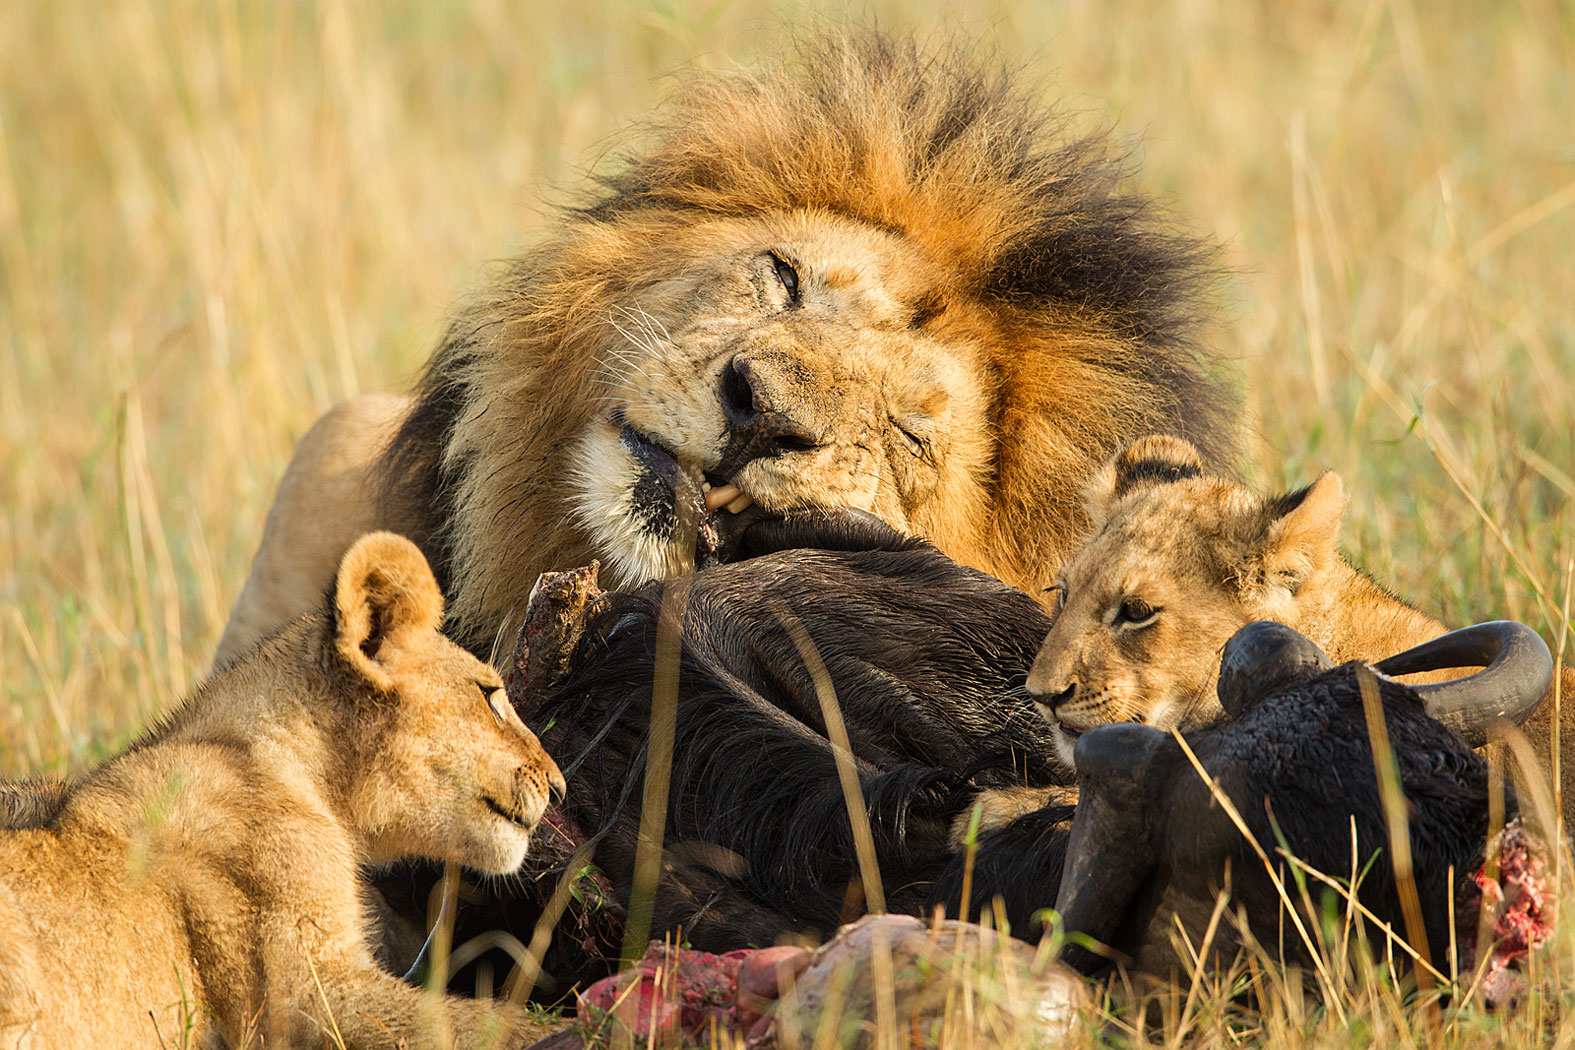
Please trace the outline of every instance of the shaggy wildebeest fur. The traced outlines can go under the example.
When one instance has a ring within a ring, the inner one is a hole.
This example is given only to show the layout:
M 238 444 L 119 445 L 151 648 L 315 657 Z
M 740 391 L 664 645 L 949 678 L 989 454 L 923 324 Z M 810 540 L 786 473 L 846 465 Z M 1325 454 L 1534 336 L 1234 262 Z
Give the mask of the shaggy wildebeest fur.
M 842 520 L 834 522 L 761 522 L 747 531 L 745 559 L 691 577 L 684 606 L 667 829 L 669 870 L 658 894 L 655 929 L 678 929 L 698 948 L 721 949 L 772 943 L 781 933 L 831 929 L 859 911 L 859 878 L 849 818 L 817 692 L 815 660 L 821 661 L 842 712 L 872 829 L 888 907 L 919 913 L 949 855 L 949 829 L 978 787 L 1062 783 L 1048 729 L 1022 690 L 1025 673 L 1049 623 L 1031 598 L 981 573 L 956 565 L 922 540 L 900 537 L 877 523 Z M 656 586 L 608 595 L 578 644 L 567 676 L 524 715 L 562 764 L 570 784 L 563 815 L 597 841 L 595 860 L 622 900 L 631 881 L 645 767 L 663 590 Z M 808 661 L 793 633 L 800 629 L 813 654 Z
M 1490 826 L 1491 768 L 1460 737 L 1428 713 L 1428 687 L 1412 688 L 1355 662 L 1334 668 L 1314 644 L 1284 625 L 1262 622 L 1244 627 L 1225 648 L 1218 692 L 1228 719 L 1185 737 L 1200 763 L 1236 807 L 1248 831 L 1296 891 L 1277 845 L 1323 873 L 1337 876 L 1351 872 L 1354 828 L 1359 900 L 1377 918 L 1432 953 L 1434 964 L 1447 973 L 1451 916 L 1470 877 L 1481 867 Z M 1080 791 L 1057 908 L 1068 930 L 1090 936 L 1146 969 L 1156 968 L 1173 914 L 1206 917 L 1221 887 L 1227 885 L 1259 943 L 1309 962 L 1295 932 L 1281 914 L 1281 899 L 1266 868 L 1170 734 L 1137 724 L 1117 724 L 1086 732 L 1075 749 Z M 1515 711 L 1545 691 L 1552 664 L 1540 639 L 1519 624 L 1492 624 L 1468 629 L 1428 644 L 1436 667 L 1456 666 L 1461 641 L 1484 640 L 1499 657 L 1481 674 L 1445 686 L 1457 712 L 1465 701 Z M 1376 692 L 1403 796 L 1413 880 L 1420 906 L 1421 930 L 1407 923 L 1363 699 L 1364 687 Z M 1100 970 L 1109 961 L 1074 944 L 1066 959 L 1084 970 Z M 1501 782 L 1507 817 L 1517 813 L 1513 787 Z
M 1052 798 L 1049 804 L 979 835 L 971 857 L 967 851 L 952 851 L 930 890 L 930 906 L 942 908 L 948 916 L 987 917 L 996 923 L 1003 914 L 1012 934 L 1025 939 L 1036 940 L 1045 930 L 1062 881 L 1076 806 Z M 968 900 L 962 900 L 965 880 L 969 882 Z

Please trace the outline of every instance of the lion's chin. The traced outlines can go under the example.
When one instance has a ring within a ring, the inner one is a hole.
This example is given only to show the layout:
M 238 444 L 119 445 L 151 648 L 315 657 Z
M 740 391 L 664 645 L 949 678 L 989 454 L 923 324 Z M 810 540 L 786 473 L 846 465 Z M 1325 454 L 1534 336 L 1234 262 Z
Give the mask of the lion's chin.
M 687 466 L 677 453 L 618 418 L 594 429 L 583 437 L 575 459 L 573 514 L 590 535 L 593 548 L 606 566 L 613 586 L 631 586 L 652 579 L 668 578 L 736 559 L 741 534 L 753 523 L 771 515 L 730 480 L 709 477 L 697 466 Z

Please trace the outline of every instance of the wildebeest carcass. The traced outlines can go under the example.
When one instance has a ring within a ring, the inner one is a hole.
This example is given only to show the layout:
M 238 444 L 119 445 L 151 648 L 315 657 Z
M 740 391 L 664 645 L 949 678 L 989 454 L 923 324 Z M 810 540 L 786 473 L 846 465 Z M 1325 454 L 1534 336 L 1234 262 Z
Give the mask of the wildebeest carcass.
M 1461 905 L 1471 906 L 1489 835 L 1492 792 L 1502 790 L 1508 843 L 1524 852 L 1527 838 L 1515 829 L 1515 793 L 1447 723 L 1476 740 L 1490 718 L 1521 721 L 1547 690 L 1553 666 L 1546 646 L 1535 633 L 1516 623 L 1485 624 L 1455 632 L 1369 668 L 1356 662 L 1337 667 L 1308 639 L 1281 624 L 1258 622 L 1239 630 L 1224 649 L 1218 692 L 1227 720 L 1184 737 L 1200 765 L 1241 817 L 1239 828 L 1173 735 L 1132 723 L 1091 729 L 1075 745 L 1080 794 L 1056 907 L 1068 931 L 1089 935 L 1141 969 L 1163 971 L 1175 916 L 1198 944 L 1216 896 L 1225 885 L 1259 944 L 1308 963 L 1308 946 L 1285 915 L 1272 867 L 1298 896 L 1281 848 L 1312 868 L 1341 878 L 1361 867 L 1357 897 L 1367 914 L 1408 940 L 1445 974 L 1452 942 L 1469 952 L 1477 930 L 1476 909 L 1462 907 L 1454 932 L 1451 917 Z M 1406 891 L 1373 757 L 1374 712 L 1380 708 L 1400 792 L 1415 901 L 1407 917 Z M 1385 674 L 1484 665 L 1486 669 L 1470 677 L 1432 685 L 1406 686 Z M 1083 970 L 1100 970 L 1109 960 L 1073 943 L 1064 957 Z M 1527 913 L 1510 922 L 1524 938 L 1536 939 L 1541 915 Z M 1215 948 L 1235 945 L 1227 929 Z M 1520 903 L 1535 913 L 1535 891 Z
M 878 521 L 852 518 L 760 521 L 743 533 L 738 559 L 684 581 L 663 867 L 651 935 L 678 931 L 695 948 L 718 951 L 772 944 L 785 934 L 828 934 L 862 912 L 869 894 L 861 881 L 849 816 L 817 688 L 833 689 L 856 765 L 887 908 L 925 915 L 933 882 L 951 861 L 950 830 L 980 788 L 1040 785 L 1048 792 L 1071 778 L 1055 759 L 1049 729 L 1022 689 L 1026 674 L 1049 623 L 1032 598 L 982 573 L 955 564 L 925 541 L 900 536 Z M 510 678 L 516 706 L 563 768 L 570 786 L 562 810 L 548 819 L 563 833 L 538 835 L 544 864 L 565 863 L 576 846 L 590 845 L 573 863 L 596 874 L 582 889 L 599 898 L 591 909 L 571 903 L 546 966 L 557 976 L 591 977 L 605 971 L 632 883 L 656 681 L 663 668 L 663 584 L 609 593 L 568 611 L 572 650 L 565 659 L 534 652 L 553 666 Z M 461 925 L 502 925 L 525 939 L 555 878 L 542 878 L 529 890 L 488 908 L 461 909 Z

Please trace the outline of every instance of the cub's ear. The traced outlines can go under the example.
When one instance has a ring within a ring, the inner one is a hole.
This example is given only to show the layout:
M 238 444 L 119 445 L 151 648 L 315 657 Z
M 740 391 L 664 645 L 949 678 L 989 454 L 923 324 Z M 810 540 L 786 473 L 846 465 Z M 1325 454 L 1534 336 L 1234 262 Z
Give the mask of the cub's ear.
M 423 632 L 439 628 L 443 618 L 443 598 L 425 557 L 412 541 L 390 532 L 375 532 L 358 539 L 341 560 L 332 601 L 334 645 L 342 660 L 380 692 L 392 688 L 392 681 L 378 657 L 389 638 L 410 631 Z
M 1169 434 L 1153 434 L 1136 439 L 1109 460 L 1093 476 L 1084 491 L 1085 509 L 1095 528 L 1101 527 L 1109 518 L 1118 502 L 1135 489 L 1145 485 L 1164 484 L 1200 476 L 1202 472 L 1202 459 L 1196 447 L 1184 439 Z
M 1341 478 L 1333 471 L 1325 471 L 1306 488 L 1266 501 L 1261 555 L 1265 582 L 1283 588 L 1294 594 L 1308 577 L 1338 559 L 1337 545 L 1341 520 L 1346 504 L 1346 496 Z

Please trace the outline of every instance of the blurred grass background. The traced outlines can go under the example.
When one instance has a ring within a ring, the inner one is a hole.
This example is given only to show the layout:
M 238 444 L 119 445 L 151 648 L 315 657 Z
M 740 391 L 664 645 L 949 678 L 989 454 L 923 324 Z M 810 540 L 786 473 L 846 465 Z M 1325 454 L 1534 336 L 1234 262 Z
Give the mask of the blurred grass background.
M 1244 471 L 1258 485 L 1301 485 L 1321 466 L 1341 471 L 1353 496 L 1345 542 L 1379 578 L 1452 623 L 1509 615 L 1537 625 L 1555 642 L 1575 544 L 1575 9 L 1556 0 L 1484 3 L 1371 0 L 1307 4 L 1002 0 L 935 7 L 897 0 L 861 7 L 784 8 L 752 0 L 632 0 L 568 6 L 542 2 L 216 3 L 125 1 L 114 4 L 0 4 L 0 743 L 0 775 L 75 769 L 119 745 L 200 677 L 240 585 L 292 442 L 339 397 L 407 387 L 435 340 L 448 307 L 497 260 L 523 248 L 605 154 L 611 134 L 661 98 L 665 73 L 689 63 L 732 68 L 781 50 L 787 30 L 813 19 L 852 17 L 933 35 L 977 35 L 1028 67 L 1092 125 L 1113 125 L 1140 143 L 1138 183 L 1221 243 L 1230 269 L 1213 338 L 1240 367 L 1248 407 Z
M 1140 143 L 1138 183 L 1225 247 L 1220 322 L 1210 336 L 1240 368 L 1248 414 L 1242 469 L 1259 486 L 1301 485 L 1323 466 L 1340 470 L 1353 497 L 1345 538 L 1354 557 L 1400 593 L 1453 623 L 1510 615 L 1537 625 L 1556 645 L 1575 542 L 1575 9 L 1557 0 L 1485 3 L 1372 0 L 1294 4 L 1181 0 L 954 3 L 784 8 L 753 0 L 637 0 L 575 5 L 489 1 L 288 4 L 123 0 L 117 4 L 0 4 L 0 776 L 73 770 L 118 747 L 204 673 L 294 439 L 339 397 L 407 387 L 439 333 L 448 307 L 497 260 L 523 248 L 607 151 L 610 135 L 660 99 L 665 73 L 689 63 L 732 68 L 774 53 L 800 22 L 853 17 L 924 35 L 976 35 L 1027 66 L 1093 126 L 1113 125 Z M 1440 1037 L 1378 982 L 1350 991 L 1351 1023 L 1319 1028 L 1291 988 L 1275 1012 L 1227 1031 L 1229 976 L 1165 1029 L 1167 1041 L 1417 1045 Z M 1481 1016 L 1450 1019 L 1447 1038 L 1507 1045 L 1571 1037 L 1555 994 L 1505 1028 Z

